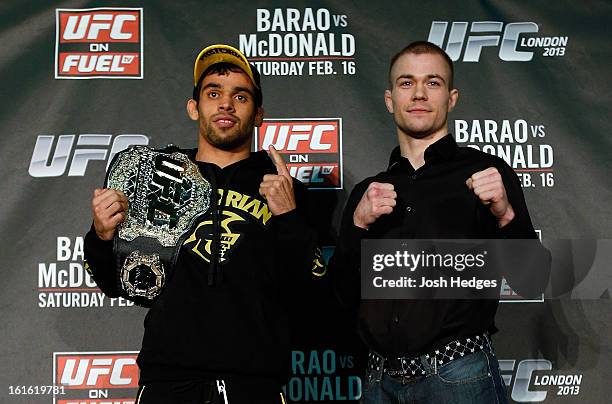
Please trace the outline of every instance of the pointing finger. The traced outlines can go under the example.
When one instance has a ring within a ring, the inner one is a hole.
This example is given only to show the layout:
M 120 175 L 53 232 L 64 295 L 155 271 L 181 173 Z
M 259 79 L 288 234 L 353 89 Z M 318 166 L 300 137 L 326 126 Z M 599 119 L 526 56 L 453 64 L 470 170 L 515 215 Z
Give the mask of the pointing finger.
M 282 157 L 274 147 L 275 146 L 270 146 L 268 150 L 271 157 L 276 167 L 277 171 L 278 174 L 287 177 L 291 177 L 288 170 L 285 162 Z

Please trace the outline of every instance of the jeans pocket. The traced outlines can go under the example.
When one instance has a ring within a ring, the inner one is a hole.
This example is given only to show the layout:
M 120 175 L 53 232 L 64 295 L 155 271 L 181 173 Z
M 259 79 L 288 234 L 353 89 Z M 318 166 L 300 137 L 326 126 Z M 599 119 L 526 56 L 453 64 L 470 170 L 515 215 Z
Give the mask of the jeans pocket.
M 438 368 L 438 376 L 441 381 L 445 383 L 458 384 L 469 383 L 486 379 L 491 377 L 488 355 L 484 351 L 479 351 L 454 360 Z

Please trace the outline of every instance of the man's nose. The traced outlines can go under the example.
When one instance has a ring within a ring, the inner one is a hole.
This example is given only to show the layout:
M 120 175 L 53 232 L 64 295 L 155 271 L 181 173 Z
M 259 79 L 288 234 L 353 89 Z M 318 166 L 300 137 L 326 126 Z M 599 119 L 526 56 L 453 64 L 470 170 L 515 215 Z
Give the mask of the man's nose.
M 413 99 L 420 100 L 425 100 L 427 99 L 427 95 L 426 88 L 424 83 L 418 83 L 415 85 L 415 89 L 413 95 Z
M 228 111 L 233 111 L 234 109 L 234 102 L 233 98 L 229 95 L 220 98 L 219 102 L 218 107 L 219 110 Z

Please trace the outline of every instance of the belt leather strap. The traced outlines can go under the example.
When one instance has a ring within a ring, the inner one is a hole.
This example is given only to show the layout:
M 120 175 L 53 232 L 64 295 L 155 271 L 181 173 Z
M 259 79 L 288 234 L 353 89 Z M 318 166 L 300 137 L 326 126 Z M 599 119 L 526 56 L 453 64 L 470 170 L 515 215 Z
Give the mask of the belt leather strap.
M 383 372 L 391 377 L 405 380 L 412 378 L 423 376 L 426 374 L 426 368 L 422 361 L 425 360 L 431 368 L 436 368 L 469 354 L 484 350 L 492 351 L 490 339 L 487 332 L 473 336 L 461 338 L 457 339 L 446 344 L 439 348 L 423 354 L 407 357 L 391 357 L 387 358 L 370 349 L 368 360 L 368 373 L 375 372 Z

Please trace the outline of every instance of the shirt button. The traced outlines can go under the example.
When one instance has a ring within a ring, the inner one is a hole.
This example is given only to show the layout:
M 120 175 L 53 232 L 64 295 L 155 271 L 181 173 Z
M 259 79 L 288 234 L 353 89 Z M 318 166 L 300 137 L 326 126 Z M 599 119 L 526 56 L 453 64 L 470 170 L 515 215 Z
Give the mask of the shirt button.
M 410 206 L 408 206 L 404 209 L 408 212 L 412 212 L 412 207 Z
M 416 173 L 415 175 L 414 173 L 411 177 L 412 180 L 415 180 L 417 177 Z
M 394 316 L 393 321 L 393 322 L 397 324 L 399 323 L 399 319 L 398 316 Z

